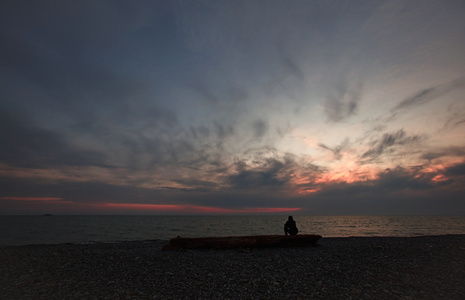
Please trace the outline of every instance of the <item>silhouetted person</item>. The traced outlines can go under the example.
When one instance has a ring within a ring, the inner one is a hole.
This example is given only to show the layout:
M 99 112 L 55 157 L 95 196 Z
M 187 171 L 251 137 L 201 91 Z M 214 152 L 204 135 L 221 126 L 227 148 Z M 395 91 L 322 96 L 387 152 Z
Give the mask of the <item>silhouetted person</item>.
M 288 219 L 289 220 L 285 223 L 284 228 L 285 235 L 289 235 L 287 234 L 293 235 L 297 235 L 298 231 L 297 227 L 296 226 L 296 222 L 294 221 L 292 216 L 289 216 Z

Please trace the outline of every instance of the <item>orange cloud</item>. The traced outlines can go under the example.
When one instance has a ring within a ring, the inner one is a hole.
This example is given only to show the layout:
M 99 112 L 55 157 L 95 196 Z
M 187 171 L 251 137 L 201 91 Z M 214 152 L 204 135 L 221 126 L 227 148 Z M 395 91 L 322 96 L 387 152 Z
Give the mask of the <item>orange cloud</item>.
M 321 190 L 321 188 L 317 187 L 319 188 L 299 188 L 297 192 L 298 194 L 302 195 L 306 195 L 310 194 L 315 193 Z
M 353 169 L 355 170 L 345 169 L 341 171 L 331 172 L 322 175 L 319 179 L 314 182 L 316 183 L 320 183 L 343 182 L 350 183 L 362 181 L 373 180 L 377 179 L 379 170 L 375 169 L 370 169 L 367 168 L 363 169 Z
M 325 173 L 315 174 L 311 176 L 303 174 L 295 174 L 292 179 L 292 183 L 295 188 L 296 193 L 302 195 L 306 195 L 319 192 L 322 188 L 331 184 L 344 182 L 347 183 L 362 182 L 371 180 L 375 180 L 379 178 L 379 169 L 366 167 L 349 166 L 348 168 L 342 167 L 337 171 L 329 171 Z

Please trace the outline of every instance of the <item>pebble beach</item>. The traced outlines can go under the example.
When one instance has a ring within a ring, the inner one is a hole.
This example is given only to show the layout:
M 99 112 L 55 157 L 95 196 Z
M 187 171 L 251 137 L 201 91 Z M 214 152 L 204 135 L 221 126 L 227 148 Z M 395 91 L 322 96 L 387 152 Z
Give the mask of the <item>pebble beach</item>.
M 194 250 L 162 251 L 168 241 L 142 241 L 113 243 L 0 246 L 0 294 L 2 299 L 311 299 L 465 299 L 465 235 L 445 235 L 407 238 L 397 237 L 378 237 L 322 238 L 315 247 L 306 247 L 218 250 Z

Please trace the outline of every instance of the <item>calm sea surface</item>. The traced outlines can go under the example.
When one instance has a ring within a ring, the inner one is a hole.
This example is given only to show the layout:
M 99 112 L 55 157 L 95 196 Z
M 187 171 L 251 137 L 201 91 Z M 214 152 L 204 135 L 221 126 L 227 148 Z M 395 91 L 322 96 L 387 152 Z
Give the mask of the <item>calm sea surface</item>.
M 288 216 L 0 216 L 0 245 L 48 244 L 65 243 L 109 242 L 159 239 L 164 241 L 177 236 L 190 237 L 283 234 L 283 226 Z M 453 234 L 465 234 L 465 216 L 294 216 L 301 234 L 319 234 L 325 237 L 371 236 L 411 236 Z

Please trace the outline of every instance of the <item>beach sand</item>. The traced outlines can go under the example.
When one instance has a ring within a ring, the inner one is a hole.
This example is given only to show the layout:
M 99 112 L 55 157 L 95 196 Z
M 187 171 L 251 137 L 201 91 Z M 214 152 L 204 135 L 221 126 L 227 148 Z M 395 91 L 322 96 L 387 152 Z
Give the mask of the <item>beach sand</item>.
M 160 250 L 166 241 L 145 241 L 115 243 L 8 246 L 0 247 L 0 298 L 5 299 L 208 299 L 308 299 L 312 298 L 331 299 L 465 299 L 465 235 L 442 236 L 403 238 L 381 237 L 339 238 L 322 238 L 315 247 L 218 250 L 166 251 Z

